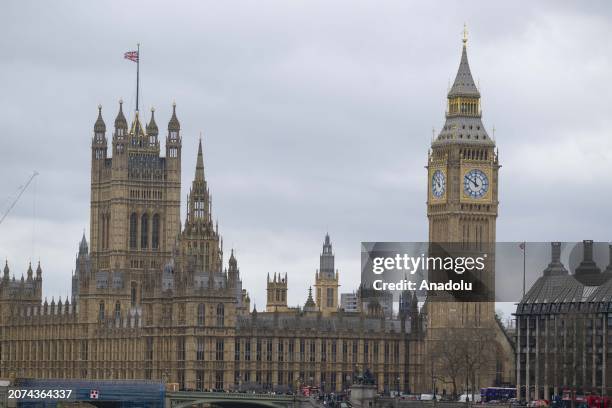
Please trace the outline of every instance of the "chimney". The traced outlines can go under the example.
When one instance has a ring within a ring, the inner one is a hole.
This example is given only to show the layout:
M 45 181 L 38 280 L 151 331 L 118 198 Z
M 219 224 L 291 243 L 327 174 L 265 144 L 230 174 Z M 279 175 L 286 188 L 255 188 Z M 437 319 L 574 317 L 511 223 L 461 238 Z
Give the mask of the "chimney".
M 593 259 L 593 240 L 583 240 L 583 259 L 576 269 L 575 274 L 576 278 L 578 278 L 587 275 L 592 277 L 586 280 L 578 280 L 582 283 L 588 286 L 597 286 L 599 282 L 595 275 L 600 275 L 601 271 L 596 264 Z
M 560 263 L 561 243 L 559 242 L 552 242 L 551 245 L 551 263 L 555 264 Z
M 592 262 L 593 260 L 593 241 L 591 240 L 584 240 L 583 243 L 583 261 L 586 262 Z
M 612 244 L 609 244 L 609 263 L 605 271 L 607 273 L 611 273 L 612 275 Z
M 544 271 L 543 276 L 559 275 L 567 275 L 568 272 L 560 260 L 561 248 L 561 242 L 551 242 L 551 261 L 548 266 Z

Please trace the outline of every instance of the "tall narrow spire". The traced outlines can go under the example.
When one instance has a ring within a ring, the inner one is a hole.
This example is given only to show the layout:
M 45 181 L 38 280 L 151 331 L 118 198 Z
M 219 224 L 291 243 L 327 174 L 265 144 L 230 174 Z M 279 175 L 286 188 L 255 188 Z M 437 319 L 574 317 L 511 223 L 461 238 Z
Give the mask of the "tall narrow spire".
M 480 94 L 471 73 L 467 55 L 467 31 L 464 27 L 464 35 L 462 39 L 463 45 L 460 63 L 454 82 L 448 94 L 449 98 L 460 96 L 475 97 L 479 98 Z
M 202 143 L 202 139 L 200 134 L 200 136 L 198 150 L 196 167 L 195 180 L 198 181 L 204 181 L 204 166 L 203 162 Z

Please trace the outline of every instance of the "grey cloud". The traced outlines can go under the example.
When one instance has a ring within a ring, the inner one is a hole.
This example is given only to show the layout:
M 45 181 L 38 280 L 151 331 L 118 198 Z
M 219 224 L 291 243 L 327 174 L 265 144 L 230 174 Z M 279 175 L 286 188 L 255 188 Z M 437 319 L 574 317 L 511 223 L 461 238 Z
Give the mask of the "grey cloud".
M 612 66 L 612 12 L 608 2 L 551 2 L 504 4 L 476 1 L 467 3 L 379 2 L 180 2 L 58 2 L 8 1 L 0 14 L 0 153 L 0 201 L 26 179 L 32 168 L 40 171 L 37 197 L 39 238 L 33 250 L 30 244 L 32 194 L 26 194 L 6 223 L 0 226 L 0 254 L 19 266 L 41 257 L 46 275 L 45 293 L 63 293 L 83 226 L 88 226 L 90 141 L 97 103 L 102 103 L 107 128 L 111 129 L 121 96 L 131 108 L 134 103 L 134 66 L 121 55 L 142 42 L 142 110 L 155 106 L 157 123 L 164 130 L 175 98 L 184 133 L 183 198 L 193 175 L 198 133 L 204 132 L 206 172 L 212 190 L 214 217 L 218 217 L 226 246 L 236 246 L 245 283 L 258 305 L 263 306 L 266 272 L 289 271 L 291 304 L 304 302 L 306 285 L 312 283 L 323 234 L 329 228 L 337 255 L 343 290 L 350 291 L 358 284 L 359 241 L 418 241 L 427 237 L 425 161 L 432 130 L 443 125 L 447 81 L 453 78 L 459 62 L 461 29 L 465 20 L 470 31 L 469 54 L 472 70 L 481 83 L 485 124 L 490 132 L 494 124 L 502 161 L 498 240 L 609 240 L 606 203 L 612 198 L 605 175 L 612 173 L 609 103 Z

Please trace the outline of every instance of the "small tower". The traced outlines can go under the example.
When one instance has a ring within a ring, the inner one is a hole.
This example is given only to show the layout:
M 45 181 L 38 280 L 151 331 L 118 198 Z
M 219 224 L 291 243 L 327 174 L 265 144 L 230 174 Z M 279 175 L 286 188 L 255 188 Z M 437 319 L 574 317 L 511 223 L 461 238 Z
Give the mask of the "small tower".
M 308 297 L 305 303 L 303 310 L 305 312 L 317 312 L 318 310 L 317 306 L 314 301 L 312 297 L 312 287 L 309 287 L 308 293 Z
M 8 262 L 6 259 L 5 264 L 3 271 L 3 275 L 2 280 L 4 281 L 8 281 L 10 277 L 10 270 L 8 266 Z
M 173 103 L 173 112 L 170 120 L 168 124 L 168 133 L 166 141 L 166 159 L 168 164 L 169 176 L 180 182 L 180 170 L 182 140 L 180 134 L 180 125 L 176 113 L 176 103 Z
M 335 259 L 329 234 L 326 234 L 323 245 L 322 252 L 320 256 L 320 267 L 315 276 L 316 300 L 316 306 L 325 316 L 337 311 L 338 306 L 339 275 L 335 267 Z
M 267 312 L 282 311 L 288 310 L 287 301 L 287 273 L 283 278 L 280 273 L 275 273 L 271 280 L 269 273 L 267 279 L 267 301 L 266 310 Z
M 98 116 L 96 121 L 94 125 L 94 134 L 92 142 L 92 162 L 94 163 L 94 167 L 98 170 L 103 169 L 104 161 L 107 156 L 107 141 L 105 133 L 106 133 L 106 126 L 101 114 L 102 105 L 98 105 Z M 94 175 L 92 172 L 92 176 Z
M 122 108 L 123 102 L 121 99 L 119 102 L 119 111 L 116 117 L 115 122 L 115 130 L 113 136 L 113 166 L 118 167 L 120 160 L 125 166 L 128 159 L 122 160 L 117 159 L 126 157 L 127 135 L 127 121 L 125 117 Z
M 172 115 L 168 125 L 168 131 L 165 144 L 166 152 L 165 156 L 166 170 L 166 175 L 169 186 L 166 195 L 168 200 L 172 200 L 179 203 L 181 202 L 181 163 L 182 139 L 180 129 L 180 124 L 177 118 L 176 111 L 176 103 L 172 103 Z M 170 248 L 175 237 L 180 234 L 181 230 L 180 215 L 180 206 L 168 208 L 166 215 L 167 221 L 166 229 L 167 231 L 166 246 Z

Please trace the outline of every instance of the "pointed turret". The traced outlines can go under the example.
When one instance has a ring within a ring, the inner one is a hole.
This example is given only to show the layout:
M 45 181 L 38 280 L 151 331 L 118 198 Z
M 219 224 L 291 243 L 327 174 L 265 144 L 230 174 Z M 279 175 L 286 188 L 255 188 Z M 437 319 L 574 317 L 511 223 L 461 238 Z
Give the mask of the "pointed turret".
M 88 244 L 86 239 L 85 232 L 83 232 L 83 235 L 79 245 L 79 255 L 86 255 L 88 252 Z
M 231 255 L 230 253 L 229 263 L 230 269 L 235 268 L 237 268 L 237 261 L 234 255 L 234 251 L 235 250 L 231 249 Z
M 98 116 L 96 121 L 94 125 L 94 134 L 92 142 L 92 161 L 94 166 L 102 166 L 106 158 L 107 154 L 107 140 L 105 134 L 106 130 L 106 126 L 102 118 L 101 112 L 102 106 L 98 104 Z
M 27 275 L 30 276 L 34 273 L 33 272 L 31 263 L 30 261 L 27 271 Z
M 154 114 L 155 110 L 152 106 L 151 111 L 151 118 L 149 122 L 146 127 L 146 132 L 148 136 L 152 136 L 157 137 L 159 132 L 158 127 L 155 121 Z
M 192 225 L 195 223 L 202 222 L 208 224 L 212 230 L 213 225 L 212 225 L 210 200 L 211 200 L 204 174 L 203 156 L 201 139 L 200 138 L 196 163 L 195 176 L 188 197 L 188 209 L 186 221 L 186 226 Z
M 31 267 L 29 267 L 27 271 L 27 280 L 29 281 L 33 280 L 33 272 Z M 40 261 L 39 264 L 40 266 Z
M 98 105 L 98 116 L 96 121 L 94 125 L 94 132 L 96 135 L 100 133 L 103 134 L 106 132 L 106 126 L 101 114 L 102 105 Z
M 123 100 L 119 100 L 119 111 L 115 120 L 115 129 L 117 130 L 121 129 L 125 131 L 126 129 L 127 131 L 127 121 L 122 110 Z
M 463 43 L 461 57 L 459 67 L 453 83 L 448 92 L 447 101 L 446 121 L 437 138 L 432 144 L 433 147 L 441 143 L 458 143 L 491 147 L 495 145 L 494 141 L 490 139 L 481 120 L 482 115 L 480 101 L 480 93 L 473 78 L 468 60 L 467 49 L 467 30 L 464 29 Z
M 39 261 L 36 271 L 36 280 L 41 281 L 42 279 L 42 270 L 40 262 Z M 31 270 L 31 266 L 30 264 L 30 268 Z
M 312 294 L 312 287 L 309 287 L 308 292 L 308 297 L 306 302 L 304 306 L 304 311 L 317 311 L 317 307 L 313 299 Z
M 330 238 L 329 233 L 326 233 L 320 257 L 320 266 L 319 270 L 321 278 L 334 279 L 335 277 L 334 273 L 335 271 L 335 262 L 334 255 Z
M 170 120 L 168 124 L 168 129 L 170 132 L 175 131 L 177 132 L 180 131 L 180 124 L 177 117 L 176 112 L 176 104 L 177 103 L 173 102 L 173 112 Z
M 10 270 L 8 266 L 8 262 L 6 259 L 5 264 L 3 271 L 3 280 L 9 280 L 10 276 Z

